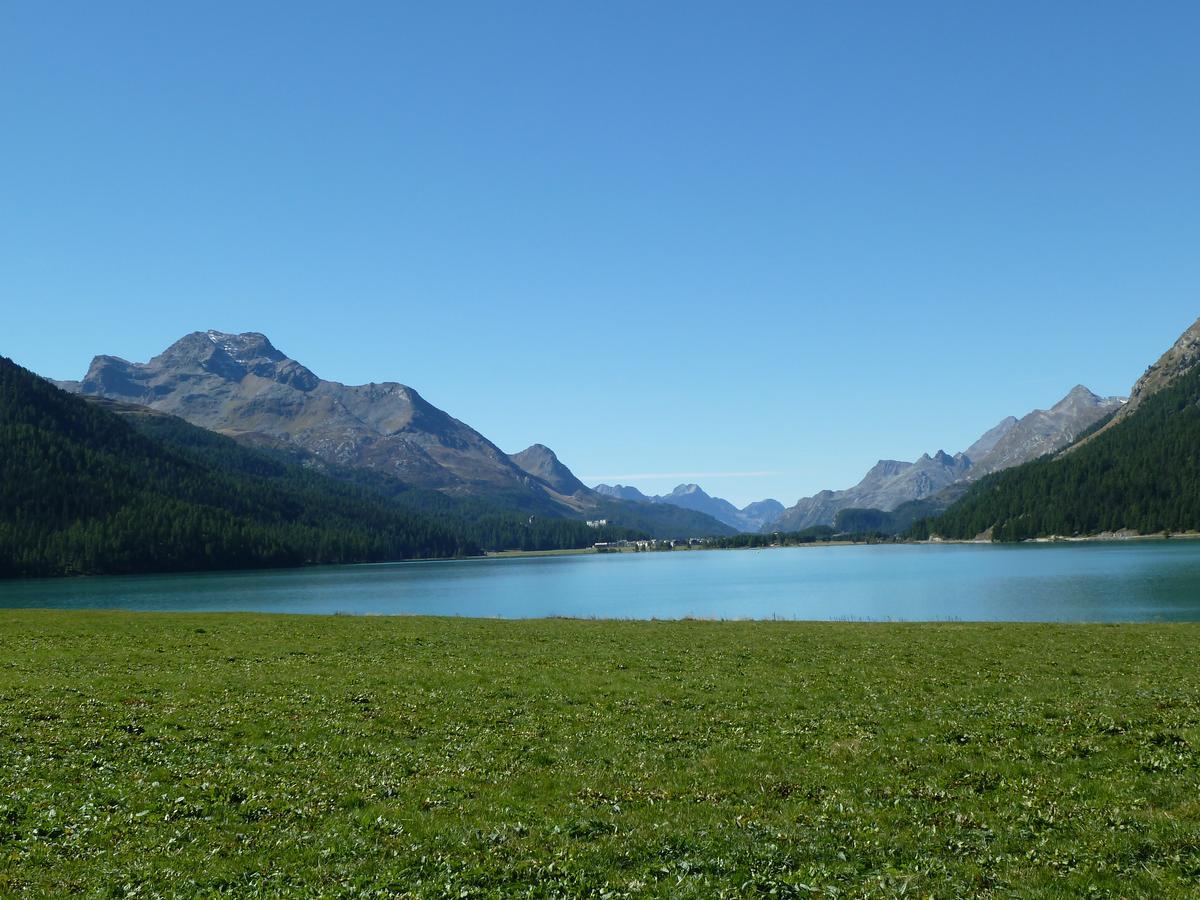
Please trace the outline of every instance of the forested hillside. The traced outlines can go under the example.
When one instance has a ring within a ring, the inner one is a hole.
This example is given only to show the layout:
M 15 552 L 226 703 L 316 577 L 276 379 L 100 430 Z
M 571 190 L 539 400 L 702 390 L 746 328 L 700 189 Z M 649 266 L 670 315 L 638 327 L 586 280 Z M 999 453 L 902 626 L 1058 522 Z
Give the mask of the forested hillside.
M 994 540 L 1012 541 L 1047 535 L 1085 535 L 1128 528 L 1144 533 L 1200 529 L 1200 371 L 1197 367 L 1145 399 L 1133 413 L 1057 458 L 1047 457 L 985 478 L 940 517 L 918 521 L 908 535 L 920 539 L 933 534 L 965 540 L 991 529 Z
M 65 392 L 0 356 L 0 576 L 19 576 L 192 570 L 374 561 L 478 554 L 484 549 L 584 546 L 600 537 L 582 522 L 562 520 L 539 521 L 494 508 L 467 517 L 459 510 L 444 518 L 363 486 L 335 480 L 169 417 L 148 415 L 123 418 Z
M 127 572 L 299 565 L 478 553 L 480 548 L 429 518 L 400 509 L 362 489 L 344 485 L 262 458 L 243 456 L 229 469 L 173 449 L 138 433 L 122 419 L 63 392 L 6 359 L 0 358 L 0 574 L 7 576 Z
M 414 487 L 380 471 L 325 463 L 303 451 L 254 449 L 173 416 L 154 413 L 144 408 L 123 406 L 124 417 L 138 432 L 199 462 L 227 471 L 253 475 L 268 471 L 338 491 L 368 497 L 373 504 L 384 498 L 394 514 L 396 507 L 420 517 L 433 520 L 452 531 L 465 546 L 491 550 L 547 550 L 589 547 L 593 542 L 647 537 L 646 532 L 636 527 L 615 525 L 597 529 L 589 528 L 583 520 L 553 516 L 531 515 L 517 507 L 522 498 L 514 495 L 512 508 L 489 498 L 448 495 L 438 491 Z M 91 399 L 87 402 L 106 404 L 111 402 Z

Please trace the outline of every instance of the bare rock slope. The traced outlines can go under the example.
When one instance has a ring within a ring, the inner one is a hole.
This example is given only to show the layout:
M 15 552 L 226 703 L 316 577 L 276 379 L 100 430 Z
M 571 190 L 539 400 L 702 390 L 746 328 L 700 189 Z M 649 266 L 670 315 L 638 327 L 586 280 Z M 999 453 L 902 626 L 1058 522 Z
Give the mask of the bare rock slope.
M 584 501 L 593 494 L 558 458 L 551 449 L 541 444 L 534 444 L 522 451 L 509 457 L 520 469 L 537 479 L 548 488 L 561 497 Z
M 881 459 L 856 486 L 840 491 L 827 490 L 801 500 L 763 528 L 772 531 L 797 530 L 816 525 L 832 525 L 842 509 L 873 509 L 888 512 L 910 501 L 936 497 L 956 498 L 962 490 L 949 490 L 983 476 L 1060 450 L 1072 443 L 1078 435 L 1108 415 L 1121 410 L 1124 400 L 1116 397 L 1101 398 L 1079 384 L 1048 410 L 1035 410 L 1020 419 L 1009 416 L 985 433 L 965 451 L 951 456 L 941 451 L 931 457 L 927 453 L 914 463 Z
M 970 475 L 972 479 L 1035 459 L 1048 453 L 1057 452 L 1072 443 L 1079 434 L 1104 417 L 1120 410 L 1126 401 L 1118 397 L 1101 398 L 1082 385 L 1077 385 L 1063 399 L 1047 410 L 1035 410 L 1024 417 L 1007 430 L 990 451 L 977 458 L 973 457 Z
M 881 460 L 852 488 L 838 491 L 826 490 L 801 500 L 764 528 L 776 531 L 795 531 L 818 525 L 832 525 L 839 510 L 850 508 L 894 509 L 902 503 L 927 497 L 966 477 L 971 462 L 962 454 L 951 456 L 940 449 L 934 456 L 924 455 L 914 463 L 895 460 Z
M 109 356 L 96 356 L 79 387 L 80 393 L 140 404 L 179 416 L 194 424 L 233 436 L 289 442 L 338 464 L 381 468 L 410 483 L 435 488 L 480 484 L 527 489 L 524 471 L 482 435 L 427 402 L 412 388 L 393 382 L 351 386 L 324 380 L 279 351 L 260 333 L 231 334 L 211 331 L 190 333 L 144 365 Z

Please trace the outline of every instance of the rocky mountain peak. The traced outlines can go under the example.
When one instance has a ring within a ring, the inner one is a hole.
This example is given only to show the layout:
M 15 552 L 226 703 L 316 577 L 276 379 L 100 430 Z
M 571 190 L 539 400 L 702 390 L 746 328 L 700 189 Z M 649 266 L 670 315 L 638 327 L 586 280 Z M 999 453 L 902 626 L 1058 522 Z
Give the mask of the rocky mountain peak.
M 659 498 L 651 498 L 635 487 L 618 484 L 612 485 L 602 483 L 594 486 L 593 491 L 601 495 L 618 499 L 646 502 L 653 502 Z
M 973 467 L 970 477 L 975 478 L 1061 450 L 1075 440 L 1076 436 L 1107 415 L 1120 409 L 1125 400 L 1117 397 L 1101 398 L 1083 385 L 1076 385 L 1060 400 L 1047 410 L 1034 410 L 1016 423 L 996 442 L 990 451 L 978 457 L 972 457 Z
M 282 352 L 276 349 L 264 334 L 256 332 L 233 334 L 210 330 L 204 333 L 211 343 L 219 347 L 233 358 L 244 363 L 250 360 L 265 359 L 277 362 L 287 359 Z
M 598 484 L 593 489 L 596 493 L 606 496 L 655 504 L 665 504 L 704 513 L 731 527 L 744 532 L 755 532 L 785 511 L 783 505 L 772 499 L 753 502 L 740 509 L 725 499 L 711 496 L 695 483 L 679 484 L 669 494 L 648 496 L 630 486 Z
M 755 518 L 763 524 L 772 521 L 785 511 L 783 504 L 774 499 L 769 498 L 764 500 L 752 502 L 742 509 L 743 515 Z
M 423 400 L 414 390 L 394 382 L 353 386 L 323 380 L 278 349 L 260 332 L 230 333 L 214 330 L 188 333 L 146 363 L 133 363 L 111 356 L 97 356 L 77 389 L 81 393 L 145 406 L 179 416 L 194 424 L 247 440 L 291 444 L 336 464 L 382 469 L 409 483 L 425 487 L 471 490 L 482 485 L 529 490 L 526 474 L 482 435 Z
M 1074 386 L 1060 401 L 1050 408 L 1050 413 L 1061 413 L 1071 409 L 1099 405 L 1103 399 L 1082 384 Z
M 536 443 L 518 453 L 509 455 L 509 459 L 521 469 L 536 478 L 556 492 L 565 496 L 570 496 L 580 493 L 587 494 L 591 493 L 558 458 L 552 450 L 543 444 Z
M 534 443 L 522 451 L 511 456 L 519 456 L 530 462 L 540 462 L 548 464 L 552 464 L 559 463 L 559 459 L 552 449 L 540 443 Z
M 306 391 L 314 389 L 321 381 L 315 374 L 274 347 L 265 335 L 255 332 L 233 334 L 211 330 L 190 333 L 174 343 L 146 364 L 131 364 L 123 360 L 116 360 L 120 365 L 149 373 L 170 373 L 215 376 L 223 380 L 239 382 L 250 375 L 275 381 Z M 92 370 L 111 364 L 116 358 L 100 356 L 93 361 Z M 85 394 L 88 380 L 84 378 Z

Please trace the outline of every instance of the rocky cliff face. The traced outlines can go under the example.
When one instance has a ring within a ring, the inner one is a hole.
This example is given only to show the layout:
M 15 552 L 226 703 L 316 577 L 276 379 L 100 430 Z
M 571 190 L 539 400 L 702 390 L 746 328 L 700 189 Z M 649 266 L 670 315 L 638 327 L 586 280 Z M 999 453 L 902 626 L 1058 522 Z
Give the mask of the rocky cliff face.
M 803 498 L 762 530 L 798 530 L 815 525 L 832 525 L 839 511 L 852 508 L 891 511 L 908 501 L 955 494 L 946 492 L 953 486 L 967 483 L 986 474 L 1023 463 L 1068 446 L 1079 434 L 1122 406 L 1122 398 L 1101 398 L 1080 384 L 1048 410 L 1036 410 L 1021 418 L 1007 417 L 983 435 L 964 452 L 952 456 L 940 451 L 932 457 L 926 455 L 914 463 L 883 459 L 871 469 L 858 485 L 843 491 L 823 491 L 811 497 Z

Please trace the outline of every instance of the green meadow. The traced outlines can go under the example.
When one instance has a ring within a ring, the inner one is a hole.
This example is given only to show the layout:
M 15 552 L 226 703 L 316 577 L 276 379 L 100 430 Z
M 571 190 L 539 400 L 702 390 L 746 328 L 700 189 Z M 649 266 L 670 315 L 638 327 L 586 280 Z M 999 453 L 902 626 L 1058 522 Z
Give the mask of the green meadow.
M 600 897 L 1181 896 L 1200 893 L 1200 625 L 1081 626 L 542 621 L 20 611 L 0 612 L 0 896 Z

